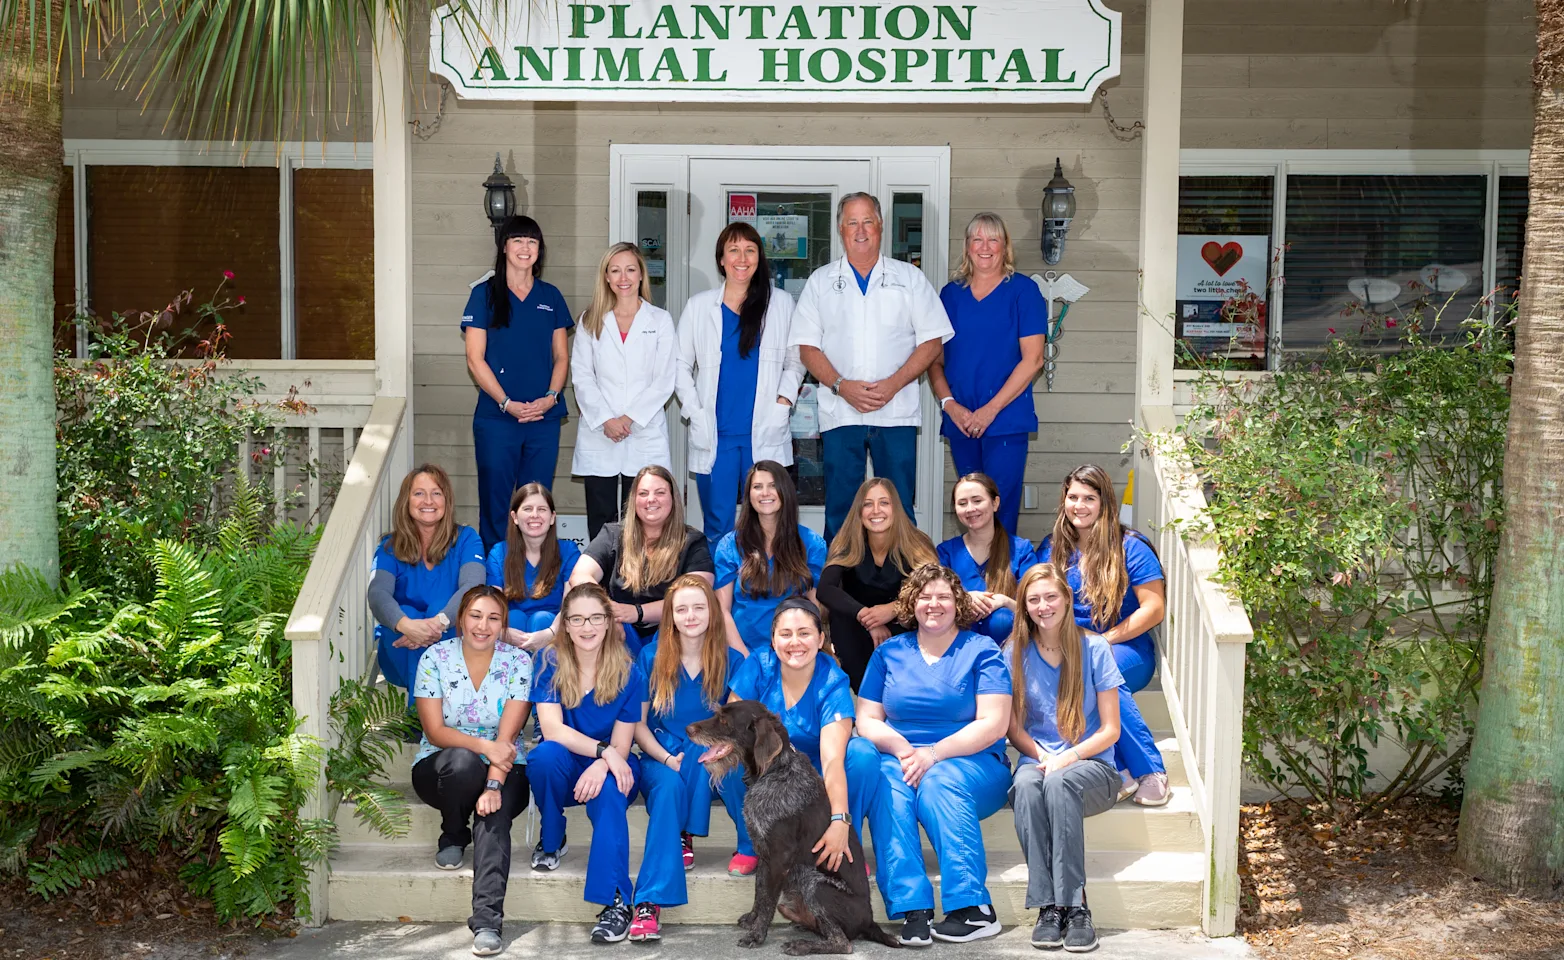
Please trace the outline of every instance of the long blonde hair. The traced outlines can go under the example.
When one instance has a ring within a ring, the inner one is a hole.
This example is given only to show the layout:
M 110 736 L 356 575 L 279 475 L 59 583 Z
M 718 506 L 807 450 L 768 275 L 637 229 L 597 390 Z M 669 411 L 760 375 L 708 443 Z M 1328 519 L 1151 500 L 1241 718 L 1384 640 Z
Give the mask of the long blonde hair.
M 593 689 L 599 704 L 611 701 L 618 696 L 628 682 L 633 662 L 624 638 L 623 628 L 613 617 L 609 594 L 599 583 L 585 582 L 571 588 L 563 600 L 557 628 L 546 650 L 555 662 L 554 686 L 562 708 L 573 709 L 580 705 L 587 692 L 582 686 L 581 669 L 574 644 L 569 635 L 566 620 L 575 602 L 596 603 L 608 617 L 606 633 L 598 654 Z
M 968 251 L 968 243 L 979 229 L 983 229 L 987 234 L 996 235 L 1003 240 L 1004 247 L 1003 266 L 1004 277 L 1009 278 L 1015 271 L 1016 258 L 1013 243 L 1009 232 L 1003 220 L 998 214 L 990 212 L 980 212 L 972 217 L 965 230 L 961 257 L 952 278 L 962 285 L 969 285 L 975 268 Z
M 411 564 L 424 560 L 433 565 L 441 564 L 448 550 L 456 543 L 458 526 L 455 519 L 455 501 L 452 483 L 446 471 L 436 464 L 425 463 L 416 467 L 404 477 L 392 510 L 391 552 L 401 562 Z M 445 512 L 438 524 L 430 541 L 427 554 L 424 553 L 416 522 L 410 517 L 409 506 L 413 484 L 419 475 L 426 475 L 432 478 L 441 491 L 445 504 Z
M 701 647 L 702 688 L 707 705 L 713 709 L 721 703 L 727 689 L 728 643 L 721 607 L 712 586 L 700 575 L 684 574 L 671 584 L 664 598 L 661 635 L 648 680 L 652 712 L 662 714 L 672 710 L 682 668 L 682 640 L 674 624 L 674 596 L 680 589 L 693 589 L 702 592 L 708 604 L 709 620 Z
M 1041 655 L 1040 630 L 1025 609 L 1027 591 L 1040 582 L 1051 582 L 1061 591 L 1065 606 L 1059 633 L 1062 659 L 1056 701 L 1056 724 L 1061 737 L 1071 744 L 1079 743 L 1085 731 L 1082 634 L 1071 613 L 1073 595 L 1063 568 L 1053 563 L 1046 562 L 1031 566 L 1024 574 L 1017 589 L 1018 609 L 1012 634 L 1008 642 L 1011 658 L 1013 717 L 1017 726 L 1024 728 L 1027 720 L 1025 666 L 1027 650 L 1035 645 Z
M 630 486 L 630 502 L 624 512 L 618 562 L 621 577 L 631 593 L 642 594 L 650 587 L 672 580 L 677 574 L 687 536 L 683 504 L 672 474 L 661 465 L 654 464 L 641 468 Z M 634 500 L 644 478 L 650 476 L 658 478 L 669 484 L 672 506 L 658 539 L 649 545 L 641 521 L 634 508 Z
M 916 527 L 902 507 L 895 486 L 887 479 L 877 477 L 867 480 L 859 487 L 848 513 L 848 519 L 833 539 L 826 564 L 854 567 L 862 562 L 867 546 L 867 534 L 862 522 L 862 510 L 869 491 L 878 486 L 886 489 L 892 504 L 891 543 L 888 555 L 905 574 L 925 564 L 938 562 L 935 550 L 927 535 Z
M 604 320 L 614 309 L 617 302 L 617 296 L 609 285 L 606 274 L 612 259 L 620 253 L 634 253 L 641 275 L 639 295 L 642 300 L 650 302 L 652 295 L 646 262 L 637 245 L 629 242 L 619 242 L 609 247 L 600 261 L 591 304 L 582 314 L 580 320 L 581 327 L 592 339 L 597 339 L 603 330 Z
M 1058 510 L 1052 534 L 1050 560 L 1062 570 L 1068 568 L 1071 558 L 1078 552 L 1082 591 L 1090 609 L 1092 625 L 1100 630 L 1109 628 L 1117 622 L 1129 585 L 1124 546 L 1125 532 L 1119 520 L 1119 509 L 1113 483 L 1103 468 L 1094 464 L 1085 464 L 1072 471 L 1061 484 Z M 1084 484 L 1099 495 L 1101 507 L 1097 520 L 1083 537 L 1070 520 L 1066 508 L 1066 497 L 1072 483 Z

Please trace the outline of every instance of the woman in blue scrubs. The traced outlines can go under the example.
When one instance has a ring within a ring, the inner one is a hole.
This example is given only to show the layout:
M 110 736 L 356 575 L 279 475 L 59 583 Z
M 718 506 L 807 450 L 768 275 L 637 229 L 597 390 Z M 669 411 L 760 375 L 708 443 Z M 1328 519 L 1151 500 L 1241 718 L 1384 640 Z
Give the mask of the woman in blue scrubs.
M 1021 574 L 1036 561 L 1032 543 L 1027 539 L 1011 535 L 996 514 L 1003 504 L 993 479 L 984 474 L 976 473 L 962 476 L 952 489 L 952 511 L 967 532 L 943 542 L 937 548 L 938 562 L 958 574 L 976 608 L 979 619 L 970 626 L 973 631 L 989 637 L 1001 646 L 1009 637 L 1016 621 L 1016 585 Z
M 534 685 L 534 702 L 545 739 L 529 753 L 529 779 L 541 821 L 540 839 L 531 859 L 533 870 L 556 870 L 566 851 L 566 806 L 583 804 L 593 827 L 585 879 L 584 900 L 604 906 L 590 934 L 596 943 L 618 942 L 628 936 L 634 892 L 629 872 L 629 834 L 627 810 L 638 786 L 640 758 L 630 753 L 635 727 L 642 717 L 646 694 L 645 679 L 624 642 L 622 631 L 612 616 L 608 596 L 599 584 L 573 586 L 564 599 L 561 631 L 542 654 Z
M 550 489 L 539 483 L 530 483 L 517 489 L 511 497 L 507 537 L 489 552 L 487 563 L 487 583 L 503 590 L 508 602 L 508 643 L 530 651 L 539 649 L 551 640 L 555 619 L 560 609 L 566 584 L 582 553 L 574 541 L 558 539 L 555 526 L 556 514 Z
M 816 586 L 828 555 L 826 543 L 818 533 L 798 522 L 798 496 L 786 468 L 776 461 L 763 460 L 752 466 L 744 480 L 745 501 L 739 513 L 736 529 L 723 536 L 715 549 L 716 586 L 731 645 L 743 652 L 769 641 L 771 625 L 777 605 L 790 596 L 804 596 L 814 602 Z
M 481 540 L 472 528 L 455 523 L 452 484 L 442 467 L 425 463 L 404 477 L 392 511 L 392 532 L 383 538 L 375 554 L 367 592 L 370 610 L 377 622 L 375 631 L 380 669 L 389 684 L 409 690 L 409 706 L 419 661 L 426 647 L 453 635 L 460 601 L 467 590 L 484 582 L 484 560 Z
M 574 324 L 564 298 L 557 288 L 541 279 L 546 250 L 540 226 L 529 216 L 513 216 L 500 225 L 494 271 L 474 283 L 461 320 L 467 367 L 479 389 L 473 420 L 473 429 L 479 497 L 479 528 L 486 551 L 505 539 L 506 507 L 516 487 L 535 482 L 551 488 L 557 464 L 561 421 L 566 412 L 562 396 L 569 364 L 567 332 Z
M 976 612 L 959 579 L 951 570 L 930 563 L 911 573 L 899 598 L 903 621 L 916 622 L 916 631 L 892 637 L 874 650 L 859 688 L 859 733 L 878 748 L 882 781 L 879 793 L 867 811 L 878 865 L 875 875 L 889 916 L 904 919 L 898 939 L 904 946 L 925 946 L 934 938 L 958 943 L 998 935 L 1000 928 L 986 884 L 987 864 L 980 822 L 1004 807 L 1011 781 L 1004 739 L 1011 715 L 1011 676 L 1000 650 L 990 638 L 966 629 Z M 932 928 L 933 889 L 924 865 L 919 836 L 920 823 L 939 860 L 944 919 Z
M 803 752 L 823 775 L 831 805 L 832 821 L 814 849 L 820 861 L 837 871 L 843 858 L 849 859 L 849 828 L 861 830 L 864 814 L 879 792 L 879 757 L 872 744 L 851 736 L 854 718 L 853 698 L 846 675 L 831 656 L 822 652 L 825 640 L 819 608 L 807 599 L 795 596 L 779 603 L 773 621 L 770 646 L 756 647 L 729 683 L 732 698 L 758 701 L 782 719 L 793 747 Z M 756 857 L 739 854 L 729 865 L 730 875 L 751 875 L 757 867 Z
M 980 212 L 968 223 L 963 255 L 953 280 L 939 294 L 955 334 L 945 345 L 943 355 L 929 367 L 930 385 L 943 411 L 942 433 L 949 443 L 957 475 L 983 473 L 993 478 L 1000 492 L 1000 519 L 1007 531 L 1017 531 L 1029 434 L 1038 429 L 1031 384 L 1043 364 L 1049 312 L 1040 289 L 1028 276 L 1015 274 L 1015 255 L 1008 230 L 998 214 Z
M 1132 695 L 1147 686 L 1156 668 L 1156 649 L 1150 631 L 1163 621 L 1165 605 L 1165 577 L 1154 549 L 1143 535 L 1120 525 L 1118 503 L 1112 481 L 1102 467 L 1088 463 L 1071 472 L 1062 483 L 1055 529 L 1038 547 L 1038 557 L 1067 570 L 1076 622 L 1084 629 L 1099 633 L 1107 640 L 1125 684 L 1120 689 L 1121 733 L 1115 748 L 1115 765 L 1123 780 L 1118 800 L 1133 796 L 1137 805 L 1164 806 L 1170 797 L 1165 764 L 1151 732 Z
M 729 646 L 714 592 L 703 578 L 686 574 L 669 586 L 659 636 L 640 653 L 639 666 L 648 683 L 648 705 L 634 736 L 642 754 L 641 776 L 649 816 L 644 855 L 636 884 L 636 914 L 629 936 L 633 942 L 660 939 L 660 909 L 688 902 L 684 871 L 694 867 L 693 837 L 709 834 L 713 786 L 707 772 L 697 760 L 703 750 L 687 740 L 687 725 L 709 718 L 728 695 L 727 684 L 744 660 L 741 654 Z M 734 768 L 716 788 L 737 829 L 738 854 L 755 855 L 742 817 L 742 768 Z M 682 861 L 671 840 L 677 834 L 682 848 Z

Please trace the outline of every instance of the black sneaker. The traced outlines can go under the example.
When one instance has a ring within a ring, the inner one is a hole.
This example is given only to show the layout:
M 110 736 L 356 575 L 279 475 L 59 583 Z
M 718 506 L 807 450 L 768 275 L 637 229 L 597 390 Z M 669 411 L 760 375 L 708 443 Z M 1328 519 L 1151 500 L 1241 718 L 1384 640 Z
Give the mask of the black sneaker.
M 948 942 L 966 942 L 998 935 L 1001 931 L 1001 926 L 991 905 L 983 904 L 947 912 L 946 917 L 932 928 L 933 938 Z
M 534 849 L 531 859 L 531 869 L 551 871 L 557 870 L 562 860 L 568 852 L 568 843 L 563 842 L 557 851 L 549 852 L 543 850 L 542 842 L 540 839 Z
M 906 946 L 918 947 L 932 945 L 931 925 L 933 911 L 929 909 L 906 910 L 898 940 L 901 945 Z
M 631 909 L 617 892 L 613 903 L 603 908 L 591 931 L 591 939 L 593 943 L 603 944 L 620 942 L 626 938 L 632 921 Z
M 1063 941 L 1065 950 L 1071 952 L 1088 952 L 1096 949 L 1099 941 L 1093 925 L 1090 911 L 1086 906 L 1068 908 L 1065 916 Z
M 1035 947 L 1043 949 L 1057 949 L 1063 946 L 1063 927 L 1065 911 L 1056 905 L 1051 905 L 1041 909 L 1031 936 L 1031 944 Z

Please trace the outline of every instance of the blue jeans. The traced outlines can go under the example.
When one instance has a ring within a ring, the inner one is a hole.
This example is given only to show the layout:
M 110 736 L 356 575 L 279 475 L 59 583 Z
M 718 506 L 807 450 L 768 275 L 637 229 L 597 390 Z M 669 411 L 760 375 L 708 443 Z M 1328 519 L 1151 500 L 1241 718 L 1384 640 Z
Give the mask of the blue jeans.
M 1121 734 L 1115 746 L 1113 762 L 1117 770 L 1126 770 L 1136 778 L 1152 773 L 1165 773 L 1165 764 L 1155 744 L 1155 740 L 1133 697 L 1133 693 L 1145 688 L 1154 673 L 1156 662 L 1155 646 L 1149 634 L 1132 640 L 1109 645 L 1125 682 L 1120 688 L 1120 706 Z
M 836 428 L 822 432 L 826 509 L 825 538 L 829 544 L 846 520 L 856 494 L 864 480 L 866 466 L 872 456 L 875 475 L 889 480 L 896 489 L 903 508 L 915 522 L 914 501 L 916 478 L 917 427 L 876 427 L 857 425 Z
M 736 510 L 745 476 L 753 464 L 751 438 L 747 435 L 737 436 L 723 435 L 718 437 L 714 464 L 709 474 L 694 474 L 704 516 L 704 532 L 711 551 L 715 552 L 718 541 L 727 533 L 734 529 Z
M 1016 534 L 1023 494 L 1022 488 L 1029 444 L 1029 434 L 984 435 L 978 438 L 968 437 L 957 432 L 956 436 L 947 436 L 957 477 L 973 473 L 984 473 L 992 479 L 999 491 L 1000 503 L 998 518 L 1008 533 Z

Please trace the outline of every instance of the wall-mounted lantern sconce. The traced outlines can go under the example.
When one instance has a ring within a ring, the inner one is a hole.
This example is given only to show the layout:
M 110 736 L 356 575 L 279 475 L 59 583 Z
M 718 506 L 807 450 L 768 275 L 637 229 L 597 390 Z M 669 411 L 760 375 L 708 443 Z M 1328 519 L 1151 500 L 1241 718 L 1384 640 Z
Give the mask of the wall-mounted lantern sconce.
M 505 173 L 502 164 L 501 155 L 497 152 L 493 171 L 484 184 L 484 205 L 486 214 L 498 238 L 498 232 L 504 221 L 516 213 L 515 185 Z
M 1076 212 L 1075 187 L 1064 177 L 1060 160 L 1056 157 L 1056 168 L 1053 178 L 1045 187 L 1042 208 L 1043 223 L 1042 252 L 1045 263 L 1052 265 L 1060 263 L 1070 223 Z

